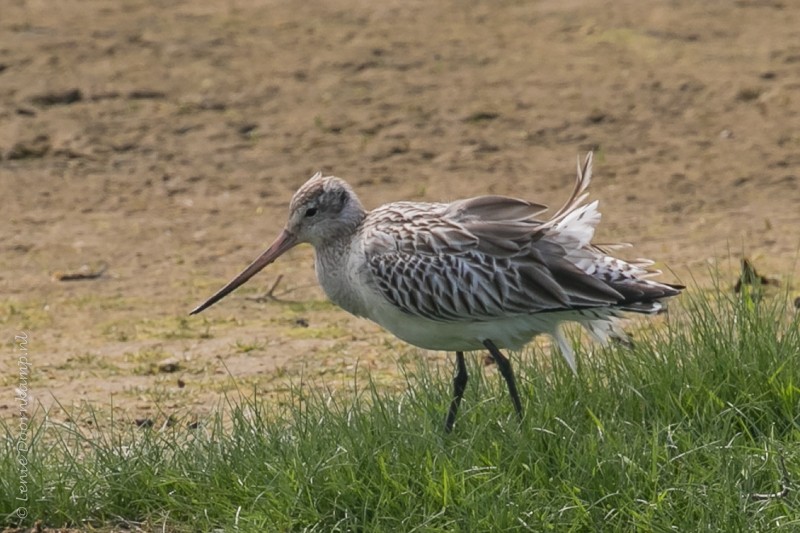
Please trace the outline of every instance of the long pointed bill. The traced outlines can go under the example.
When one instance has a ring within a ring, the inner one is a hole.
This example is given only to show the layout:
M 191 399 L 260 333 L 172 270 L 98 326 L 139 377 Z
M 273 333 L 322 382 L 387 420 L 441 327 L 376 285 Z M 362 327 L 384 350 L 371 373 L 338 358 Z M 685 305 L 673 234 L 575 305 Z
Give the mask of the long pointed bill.
M 251 263 L 248 267 L 221 289 L 203 303 L 190 312 L 191 315 L 199 313 L 220 300 L 250 279 L 254 275 L 277 259 L 282 254 L 297 244 L 296 237 L 284 229 L 277 239 L 273 243 L 270 247 Z

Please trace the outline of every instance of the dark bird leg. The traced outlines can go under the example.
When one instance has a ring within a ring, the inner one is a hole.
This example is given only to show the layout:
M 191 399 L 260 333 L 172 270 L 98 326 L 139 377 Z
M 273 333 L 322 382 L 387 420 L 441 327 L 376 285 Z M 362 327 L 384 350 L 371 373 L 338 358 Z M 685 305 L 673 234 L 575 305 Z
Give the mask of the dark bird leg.
M 498 366 L 499 370 L 506 382 L 513 404 L 518 415 L 522 420 L 522 408 L 521 403 L 516 386 L 513 371 L 509 360 L 505 357 L 491 340 L 487 339 L 483 343 L 489 351 Z
M 445 432 L 449 433 L 453 427 L 458 408 L 462 399 L 468 379 L 468 375 L 463 352 L 456 352 L 456 373 L 453 380 L 453 388 L 454 392 L 450 407 L 445 423 Z

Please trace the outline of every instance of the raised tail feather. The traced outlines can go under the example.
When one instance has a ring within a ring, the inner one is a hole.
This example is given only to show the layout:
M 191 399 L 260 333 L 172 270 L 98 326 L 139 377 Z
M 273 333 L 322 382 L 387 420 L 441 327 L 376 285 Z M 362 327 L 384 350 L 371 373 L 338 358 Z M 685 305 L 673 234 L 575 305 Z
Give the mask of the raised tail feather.
M 658 270 L 651 269 L 653 262 L 646 259 L 627 261 L 613 257 L 606 251 L 627 246 L 623 244 L 595 245 L 591 243 L 595 229 L 601 218 L 597 200 L 583 205 L 588 196 L 587 190 L 591 181 L 593 157 L 591 151 L 586 157 L 583 164 L 578 164 L 576 182 L 570 198 L 544 226 L 549 226 L 551 239 L 564 247 L 567 259 L 585 273 L 601 281 L 619 293 L 623 297 L 611 307 L 621 310 L 639 313 L 657 314 L 665 310 L 665 305 L 660 300 L 678 295 L 684 286 L 668 284 L 647 279 L 662 273 Z

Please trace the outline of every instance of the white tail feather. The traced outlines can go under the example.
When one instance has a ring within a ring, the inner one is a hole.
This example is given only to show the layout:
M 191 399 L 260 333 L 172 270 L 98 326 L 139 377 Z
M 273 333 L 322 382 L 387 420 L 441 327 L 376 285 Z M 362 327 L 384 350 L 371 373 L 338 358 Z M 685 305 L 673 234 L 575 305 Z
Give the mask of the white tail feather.
M 574 352 L 560 327 L 561 326 L 556 326 L 551 334 L 558 346 L 560 351 L 573 373 L 577 376 L 577 366 Z

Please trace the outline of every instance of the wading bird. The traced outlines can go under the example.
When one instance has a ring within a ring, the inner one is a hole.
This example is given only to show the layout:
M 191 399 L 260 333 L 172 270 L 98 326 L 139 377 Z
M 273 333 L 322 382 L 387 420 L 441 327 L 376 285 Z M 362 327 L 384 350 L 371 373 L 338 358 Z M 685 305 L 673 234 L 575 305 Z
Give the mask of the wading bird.
M 535 218 L 548 209 L 544 205 L 502 196 L 483 196 L 446 203 L 393 202 L 367 212 L 350 186 L 342 179 L 317 173 L 297 191 L 290 202 L 288 223 L 272 245 L 235 278 L 190 313 L 196 314 L 214 304 L 297 244 L 308 243 L 314 247 L 317 279 L 329 298 L 348 312 L 374 321 L 408 343 L 428 350 L 455 351 L 456 357 L 453 398 L 445 421 L 445 432 L 452 429 L 468 378 L 463 351 L 487 349 L 505 380 L 517 415 L 523 414 L 511 364 L 499 349 L 518 350 L 540 333 L 551 334 L 571 369 L 576 372 L 574 353 L 559 327 L 565 321 L 577 321 L 598 341 L 625 337 L 617 322 L 623 311 L 651 314 L 664 310 L 662 300 L 679 294 L 682 287 L 647 279 L 661 272 L 647 269 L 653 262 L 645 260 L 630 262 L 616 258 L 590 242 L 600 218 L 597 201 L 585 203 L 592 172 L 592 153 L 588 154 L 582 166 L 579 160 L 576 185 L 567 203 L 547 221 Z

